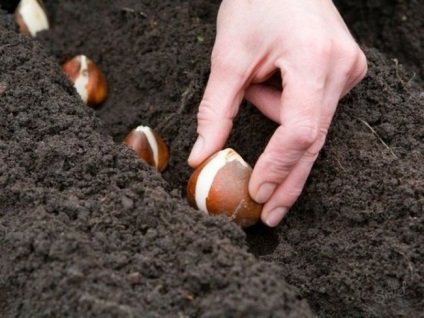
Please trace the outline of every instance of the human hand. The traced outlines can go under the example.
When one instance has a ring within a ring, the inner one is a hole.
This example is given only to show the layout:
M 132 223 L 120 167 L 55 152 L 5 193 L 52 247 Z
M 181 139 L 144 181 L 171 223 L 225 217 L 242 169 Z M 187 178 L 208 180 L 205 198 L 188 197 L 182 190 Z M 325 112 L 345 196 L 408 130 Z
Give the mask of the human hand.
M 211 58 L 211 72 L 198 113 L 198 138 L 187 161 L 194 168 L 225 145 L 241 102 L 245 98 L 257 107 L 263 114 L 279 124 L 268 144 L 255 165 L 249 185 L 249 192 L 254 200 L 264 205 L 261 217 L 263 222 L 270 226 L 276 226 L 298 198 L 320 150 L 323 146 L 333 116 L 339 100 L 366 75 L 367 67 L 366 58 L 352 37 L 331 0 L 223 0 L 218 14 L 216 39 Z M 281 73 L 282 91 L 265 83 L 278 69 Z

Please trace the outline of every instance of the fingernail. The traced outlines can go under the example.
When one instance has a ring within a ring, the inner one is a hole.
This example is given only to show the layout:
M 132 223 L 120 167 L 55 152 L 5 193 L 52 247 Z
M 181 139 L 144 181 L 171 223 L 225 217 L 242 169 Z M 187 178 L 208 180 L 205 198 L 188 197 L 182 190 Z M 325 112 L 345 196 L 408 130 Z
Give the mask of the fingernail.
M 196 159 L 201 153 L 204 145 L 204 139 L 203 137 L 199 135 L 193 147 L 189 156 L 188 161 L 192 161 Z
M 263 183 L 259 188 L 254 199 L 255 199 L 255 201 L 259 203 L 263 203 L 267 201 L 271 196 L 275 189 L 277 185 L 274 183 Z
M 266 224 L 270 227 L 274 227 L 278 225 L 287 212 L 289 210 L 286 208 L 279 207 L 271 211 L 268 216 L 266 220 Z

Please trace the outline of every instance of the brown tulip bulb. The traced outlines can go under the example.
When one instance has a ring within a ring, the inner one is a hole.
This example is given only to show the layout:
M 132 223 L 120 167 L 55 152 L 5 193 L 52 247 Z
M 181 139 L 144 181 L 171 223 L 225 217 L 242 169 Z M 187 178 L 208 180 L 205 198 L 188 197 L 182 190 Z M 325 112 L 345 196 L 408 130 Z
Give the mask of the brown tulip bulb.
M 42 0 L 22 0 L 17 7 L 15 13 L 15 17 L 18 24 L 21 32 L 35 37 L 38 32 L 49 29 L 49 23 L 44 5 Z
M 68 76 L 86 105 L 95 106 L 101 104 L 106 99 L 107 93 L 107 84 L 104 76 L 98 67 L 88 58 L 84 55 L 78 55 L 64 64 L 62 69 Z
M 139 158 L 143 159 L 146 163 L 154 167 L 161 172 L 165 170 L 168 164 L 170 156 L 170 152 L 168 147 L 161 137 L 155 132 L 150 128 L 146 126 L 140 126 L 131 131 L 127 136 L 124 141 L 124 143 L 131 147 L 137 154 Z
M 240 155 L 231 148 L 220 151 L 205 161 L 194 171 L 189 180 L 187 188 L 187 196 L 189 204 L 193 207 L 212 215 L 221 214 L 225 214 L 242 227 L 247 227 L 257 223 L 260 217 L 262 209 L 262 205 L 255 202 L 250 196 L 248 190 L 248 185 L 252 172 L 252 168 L 244 161 Z

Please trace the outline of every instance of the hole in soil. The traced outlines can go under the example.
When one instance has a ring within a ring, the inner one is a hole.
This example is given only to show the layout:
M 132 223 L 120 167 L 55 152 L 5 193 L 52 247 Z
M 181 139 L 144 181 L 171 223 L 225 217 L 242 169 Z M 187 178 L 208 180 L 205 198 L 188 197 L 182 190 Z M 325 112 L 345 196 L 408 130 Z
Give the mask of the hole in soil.
M 0 4 L 1 9 L 5 10 L 10 13 L 13 13 L 15 10 L 20 1 L 21 0 L 2 0 Z
M 275 228 L 270 228 L 259 222 L 258 224 L 247 229 L 245 231 L 247 238 L 247 242 L 249 249 L 251 253 L 258 257 L 267 255 L 272 254 L 277 246 L 279 241 L 278 232 Z

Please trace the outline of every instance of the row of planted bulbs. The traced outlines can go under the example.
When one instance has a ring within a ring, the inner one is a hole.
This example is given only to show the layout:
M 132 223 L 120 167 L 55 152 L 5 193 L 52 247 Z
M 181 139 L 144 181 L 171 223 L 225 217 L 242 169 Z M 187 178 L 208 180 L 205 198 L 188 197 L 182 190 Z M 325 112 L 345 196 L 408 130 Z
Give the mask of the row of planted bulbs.
M 225 214 L 232 220 L 243 227 L 251 226 L 259 220 L 262 209 L 262 205 L 252 200 L 248 192 L 248 184 L 253 169 L 230 147 L 215 154 L 198 166 L 189 179 L 187 187 L 187 197 L 189 204 L 195 208 L 210 214 Z M 101 104 L 107 98 L 107 83 L 105 77 L 93 61 L 84 55 L 79 55 L 62 64 L 62 69 L 69 78 L 84 103 L 92 108 Z M 138 156 L 148 164 L 161 172 L 167 168 L 170 157 L 170 150 L 162 138 L 157 133 L 147 126 L 139 126 L 131 131 L 123 141 L 135 151 Z M 16 20 L 22 33 L 35 37 L 38 32 L 49 29 L 49 20 L 42 0 L 22 0 L 15 11 Z

